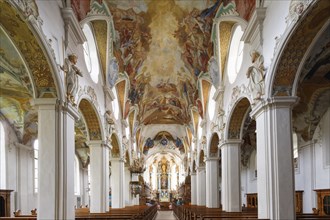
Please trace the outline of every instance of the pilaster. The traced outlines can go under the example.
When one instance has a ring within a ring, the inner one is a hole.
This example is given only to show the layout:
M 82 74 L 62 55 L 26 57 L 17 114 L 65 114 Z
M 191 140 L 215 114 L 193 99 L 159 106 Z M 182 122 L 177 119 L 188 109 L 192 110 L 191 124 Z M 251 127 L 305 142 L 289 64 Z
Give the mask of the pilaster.
M 206 207 L 211 208 L 218 208 L 219 206 L 219 192 L 218 188 L 219 182 L 219 165 L 218 167 L 219 162 L 219 158 L 217 157 L 208 157 L 205 162 L 206 164 Z
M 222 200 L 222 210 L 229 212 L 241 212 L 241 199 L 240 192 L 241 194 L 240 179 L 240 150 L 241 140 L 227 140 L 220 145 L 221 150 L 222 182 L 222 188 L 221 193 L 222 197 L 221 202 Z
M 111 176 L 111 186 L 112 204 L 112 208 L 123 208 L 124 206 L 124 159 L 122 158 L 111 158 L 111 171 L 112 169 Z
M 205 166 L 201 167 L 198 167 L 197 170 L 197 205 L 200 206 L 205 206 L 206 204 L 206 179 Z
M 74 123 L 78 116 L 78 111 L 71 104 L 63 103 L 55 98 L 41 98 L 32 100 L 31 99 L 31 104 L 37 108 L 38 112 L 38 130 L 39 152 L 38 165 L 39 169 L 38 184 L 38 219 L 74 219 L 74 142 Z
M 295 97 L 276 97 L 258 103 L 252 110 L 250 114 L 256 120 L 257 136 L 257 159 L 258 181 L 258 218 L 275 219 L 295 219 L 295 192 L 293 160 L 292 127 L 292 106 L 299 100 Z
M 194 173 L 191 173 L 191 205 L 197 205 L 197 177 L 196 172 L 192 172 Z
M 90 148 L 90 178 L 91 176 L 90 183 L 91 190 L 90 199 L 90 213 L 102 213 L 109 211 L 109 152 L 109 147 L 100 140 L 96 141 L 89 141 L 88 144 Z

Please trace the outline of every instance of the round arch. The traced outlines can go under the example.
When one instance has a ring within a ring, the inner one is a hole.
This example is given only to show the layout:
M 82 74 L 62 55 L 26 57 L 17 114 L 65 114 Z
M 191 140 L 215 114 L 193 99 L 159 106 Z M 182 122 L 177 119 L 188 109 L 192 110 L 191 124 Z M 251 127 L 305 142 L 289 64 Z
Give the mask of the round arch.
M 117 134 L 113 133 L 111 136 L 111 147 L 112 145 L 111 154 L 112 158 L 119 158 L 121 155 L 121 151 L 120 144 Z
M 211 137 L 211 140 L 209 146 L 209 156 L 213 157 L 217 157 L 218 155 L 218 149 L 219 141 L 220 141 L 219 137 L 217 133 L 213 133 Z
M 204 161 L 205 157 L 204 150 L 201 150 L 199 154 L 198 167 L 204 167 L 205 166 L 205 162 Z
M 30 73 L 32 74 L 36 90 L 35 98 L 56 97 L 62 100 L 65 100 L 64 84 L 58 72 L 59 71 L 51 48 L 49 46 L 48 41 L 45 37 L 36 20 L 36 18 L 18 8 L 12 2 L 0 1 L 0 22 L 5 31 L 8 33 L 16 47 L 21 52 L 19 53 L 23 56 Z M 27 19 L 30 15 L 31 19 Z
M 330 14 L 327 12 L 330 11 L 330 2 L 318 0 L 313 2 L 306 10 L 307 10 L 302 16 L 296 24 L 291 28 L 281 46 L 273 64 L 270 68 L 266 83 L 265 94 L 266 92 L 266 97 L 279 96 L 288 96 L 295 95 L 297 83 L 302 68 L 302 64 L 305 62 L 311 47 L 315 44 L 318 33 L 325 27 L 329 25 L 329 21 Z
M 247 114 L 251 108 L 251 105 L 247 97 L 242 97 L 241 99 L 237 100 L 236 104 L 234 105 L 230 114 L 226 128 L 225 137 L 225 139 L 240 139 L 242 135 L 242 127 L 244 123 L 244 120 Z
M 125 157 L 125 166 L 129 167 L 131 163 L 130 155 L 128 150 L 126 150 Z
M 197 169 L 196 164 L 196 160 L 193 160 L 192 167 L 192 173 L 195 173 L 196 171 L 196 167 Z
M 221 13 L 221 17 L 219 14 L 219 17 L 215 18 L 214 23 L 212 30 L 212 36 L 216 36 L 215 37 L 211 39 L 214 44 L 214 50 L 217 55 L 217 60 L 219 69 L 220 79 L 220 86 L 223 81 L 227 57 L 229 50 L 231 39 L 231 33 L 235 25 L 240 25 L 242 29 L 243 33 L 244 32 L 247 26 L 248 22 L 238 15 L 222 15 Z
M 82 113 L 84 118 L 87 125 L 89 137 L 90 140 L 104 140 L 104 130 L 102 129 L 101 122 L 99 115 L 98 115 L 94 105 L 88 100 L 84 98 L 83 98 L 79 101 L 78 106 L 78 107 Z

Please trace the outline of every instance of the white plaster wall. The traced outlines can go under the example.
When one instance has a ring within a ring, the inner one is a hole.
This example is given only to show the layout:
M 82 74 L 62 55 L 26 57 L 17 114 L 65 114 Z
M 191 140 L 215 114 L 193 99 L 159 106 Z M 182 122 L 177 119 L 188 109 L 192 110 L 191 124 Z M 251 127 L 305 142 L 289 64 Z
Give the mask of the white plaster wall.
M 285 19 L 288 15 L 289 11 L 289 8 L 291 1 L 281 1 L 265 0 L 265 6 L 267 7 L 266 16 L 264 20 L 263 31 L 263 40 L 264 38 L 263 47 L 263 51 L 264 61 L 265 67 L 269 67 L 272 61 L 274 52 L 275 42 L 276 44 L 275 37 L 281 36 L 284 32 L 287 26 Z
M 61 14 L 60 7 L 63 7 L 59 2 L 61 1 L 49 1 L 37 0 L 36 3 L 38 7 L 39 15 L 43 22 L 42 29 L 46 36 L 47 40 L 51 40 L 51 46 L 55 53 L 56 63 L 63 65 L 65 51 L 64 50 L 64 23 Z M 64 82 L 63 74 L 61 75 L 62 81 Z
M 330 130 L 330 108 L 329 108 L 321 120 L 317 129 L 314 134 L 314 139 L 318 140 L 317 141 L 315 145 L 315 159 L 315 172 L 316 179 L 315 185 L 315 189 L 330 189 L 330 164 L 326 164 L 326 157 L 330 158 L 330 142 L 329 138 Z
M 18 206 L 22 213 L 23 214 L 31 214 L 30 210 L 37 208 L 37 193 L 34 193 L 34 157 L 33 152 L 31 146 L 31 150 L 20 148 L 17 149 L 18 157 L 18 193 Z
M 303 148 L 299 149 L 298 154 L 298 167 L 299 168 L 295 169 L 295 190 L 304 190 L 304 179 L 305 171 L 304 166 L 305 166 L 311 163 L 309 161 L 310 154 L 309 152 L 310 148 L 308 147 Z
M 124 200 L 125 206 L 130 206 L 131 204 L 130 182 L 131 180 L 131 174 L 128 168 L 129 167 L 124 167 L 125 171 L 123 172 L 125 172 L 124 176 L 125 174 L 124 189 Z M 145 178 L 144 180 L 146 180 Z
M 72 38 L 72 36 L 69 36 L 69 42 L 68 47 L 66 51 L 65 50 L 64 42 L 65 38 L 64 21 L 63 21 L 60 9 L 62 5 L 61 1 L 49 1 L 38 0 L 36 1 L 39 10 L 40 16 L 43 21 L 42 29 L 48 40 L 51 39 L 51 46 L 54 51 L 57 65 L 58 64 L 63 66 L 64 60 L 67 56 L 67 54 L 74 53 L 78 56 L 77 67 L 83 72 L 83 77 L 79 77 L 79 85 L 83 90 L 85 86 L 91 86 L 94 90 L 97 96 L 98 114 L 103 116 L 104 112 L 104 104 L 105 104 L 103 87 L 104 81 L 102 75 L 102 69 L 100 64 L 100 68 L 99 79 L 97 84 L 93 82 L 88 71 L 85 63 L 83 51 L 83 47 L 81 44 L 77 44 Z M 58 71 L 62 78 L 62 82 L 64 83 L 64 75 L 62 71 Z M 102 121 L 104 117 L 100 117 Z
M 251 193 L 257 193 L 257 187 L 258 179 L 254 176 L 255 166 L 255 157 L 256 151 L 253 151 L 249 159 L 248 166 L 246 167 L 241 166 L 241 203 L 247 205 L 246 196 L 246 194 Z
M 17 185 L 17 150 L 15 146 L 14 145 L 15 142 L 17 142 L 17 138 L 15 133 L 11 127 L 9 126 L 7 122 L 3 121 L 0 122 L 2 123 L 4 130 L 5 136 L 5 140 L 6 168 L 6 189 L 14 190 L 11 194 L 11 213 L 10 211 L 11 215 L 18 206 L 17 194 L 18 190 Z
M 299 148 L 299 152 L 298 156 L 299 160 L 298 167 L 295 172 L 295 190 L 303 190 L 303 213 L 312 213 L 312 208 L 317 207 L 316 198 L 316 194 L 314 190 L 321 189 L 330 189 L 330 166 L 326 164 L 326 156 L 330 157 L 329 153 L 330 145 L 329 137 L 330 129 L 330 110 L 329 108 L 322 118 L 314 134 L 312 142 L 306 143 L 300 143 Z

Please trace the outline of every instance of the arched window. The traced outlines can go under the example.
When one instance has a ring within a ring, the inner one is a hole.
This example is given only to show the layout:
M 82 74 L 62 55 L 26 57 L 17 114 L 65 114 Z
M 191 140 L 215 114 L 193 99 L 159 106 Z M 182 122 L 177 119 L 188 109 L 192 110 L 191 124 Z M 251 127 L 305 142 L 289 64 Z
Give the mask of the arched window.
M 197 131 L 198 136 L 198 140 L 201 140 L 202 136 L 202 127 L 201 126 L 202 118 L 199 118 L 198 130 Z
M 120 111 L 119 106 L 119 102 L 117 92 L 116 87 L 113 87 L 112 89 L 113 95 L 114 93 L 115 98 L 112 103 L 113 105 L 112 104 L 113 110 L 113 112 L 116 120 L 118 120 Z
M 297 135 L 294 131 L 293 136 L 293 152 L 294 158 L 298 158 L 298 140 Z
M 208 112 L 210 120 L 212 120 L 214 116 L 215 112 L 216 103 L 214 99 L 213 100 L 214 93 L 215 95 L 216 90 L 214 86 L 212 86 L 210 92 L 208 103 Z
M 96 83 L 98 82 L 99 72 L 100 72 L 98 55 L 97 53 L 95 41 L 93 33 L 89 25 L 87 24 L 86 23 L 83 27 L 83 31 L 86 37 L 87 41 L 83 44 L 84 52 L 84 56 L 87 69 L 91 76 L 92 80 Z
M 79 160 L 77 156 L 75 156 L 74 165 L 74 189 L 75 195 L 79 195 L 80 193 L 80 175 Z
M 38 193 L 38 150 L 39 152 L 38 140 L 35 140 L 33 147 L 34 151 L 34 193 Z
M 240 25 L 236 24 L 233 28 L 229 52 L 227 67 L 227 72 L 230 84 L 234 82 L 240 69 L 242 64 L 243 56 L 244 43 L 241 39 L 244 32 L 243 31 Z
M 250 162 L 251 180 L 253 180 L 257 179 L 257 152 L 255 149 L 251 154 L 250 158 Z
M 0 188 L 2 189 L 6 189 L 6 158 L 5 141 L 5 134 L 3 125 L 0 121 Z
M 88 164 L 88 193 L 90 196 L 90 190 L 91 188 L 90 187 L 91 179 L 90 175 L 91 176 L 90 168 L 90 164 Z

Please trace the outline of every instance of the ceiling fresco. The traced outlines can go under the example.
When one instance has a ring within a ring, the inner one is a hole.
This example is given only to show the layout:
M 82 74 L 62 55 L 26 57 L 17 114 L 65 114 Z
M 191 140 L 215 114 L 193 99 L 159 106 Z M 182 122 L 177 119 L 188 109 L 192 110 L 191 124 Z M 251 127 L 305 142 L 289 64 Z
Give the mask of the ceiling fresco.
M 132 105 L 137 104 L 140 108 L 138 119 L 141 124 L 188 124 L 190 120 L 188 109 L 190 105 L 195 105 L 198 97 L 198 89 L 196 83 L 198 77 L 202 72 L 207 72 L 208 62 L 213 53 L 213 47 L 211 40 L 212 19 L 221 1 L 196 1 L 192 4 L 187 1 L 177 1 L 173 0 L 163 1 L 118 1 L 108 0 L 106 2 L 112 15 L 117 33 L 114 49 L 114 53 L 119 65 L 119 71 L 127 74 L 130 80 L 131 85 L 129 96 Z
M 33 91 L 28 72 L 18 51 L 2 28 L 0 26 L 0 89 L 0 114 L 10 123 L 21 143 L 28 145 L 31 145 L 33 140 L 37 137 L 37 112 L 31 109 L 30 100 L 33 96 Z
M 38 97 L 57 97 L 55 85 L 50 67 L 46 58 L 44 54 L 43 49 L 40 45 L 32 32 L 26 23 L 9 3 L 4 1 L 0 1 L 0 22 L 2 27 L 8 34 L 12 40 L 14 44 L 18 49 L 24 58 L 29 69 L 31 74 L 33 75 L 33 79 L 36 87 L 36 92 Z
M 115 80 L 120 76 L 129 79 L 125 83 L 122 81 L 116 84 L 120 106 L 124 119 L 128 118 L 129 124 L 132 134 L 136 136 L 136 143 L 141 150 L 149 151 L 148 143 L 152 141 L 157 142 L 154 135 L 148 131 L 155 129 L 156 133 L 166 131 L 171 133 L 167 126 L 175 126 L 177 131 L 188 128 L 191 136 L 196 130 L 199 118 L 203 118 L 207 101 L 210 86 L 206 82 L 198 83 L 198 79 L 211 77 L 208 72 L 214 55 L 212 40 L 215 40 L 214 32 L 212 36 L 213 19 L 233 12 L 248 21 L 254 11 L 256 0 L 250 0 L 162 0 L 89 0 L 83 1 L 71 0 L 71 5 L 76 14 L 79 21 L 83 20 L 95 11 L 107 11 L 103 15 L 111 14 L 111 20 L 110 25 L 113 29 L 106 31 L 105 21 L 91 21 L 100 53 L 102 67 L 104 74 L 106 67 L 105 63 L 107 50 L 105 36 L 110 30 L 114 44 L 110 46 L 113 56 L 108 62 L 108 79 L 111 89 L 115 84 Z M 192 138 L 188 136 L 186 132 L 167 138 L 172 145 L 176 147 L 176 140 L 186 146 L 190 145 Z M 229 38 L 233 23 L 224 23 L 220 28 L 222 38 Z M 221 38 L 221 43 L 224 49 L 221 62 L 225 63 L 229 40 Z M 134 105 L 136 115 L 130 113 Z
M 330 99 L 330 34 L 323 34 L 317 41 L 316 45 L 314 46 L 304 64 L 303 69 L 298 83 L 297 96 L 301 98 L 298 104 L 293 110 L 294 126 L 295 131 L 306 141 L 311 139 L 320 120 L 330 105 L 329 101 Z M 330 26 L 325 31 L 325 33 L 330 33 Z

